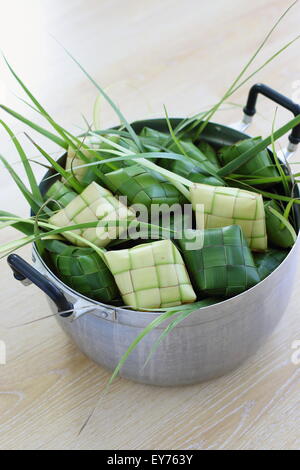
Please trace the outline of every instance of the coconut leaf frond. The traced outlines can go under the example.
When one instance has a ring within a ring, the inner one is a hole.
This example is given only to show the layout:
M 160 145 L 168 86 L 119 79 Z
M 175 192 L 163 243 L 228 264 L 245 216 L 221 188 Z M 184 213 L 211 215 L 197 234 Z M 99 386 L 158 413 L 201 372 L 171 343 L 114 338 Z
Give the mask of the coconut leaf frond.
M 102 222 L 101 226 L 84 230 L 75 230 L 74 233 L 100 247 L 107 246 L 111 240 L 116 239 L 125 228 L 118 225 L 114 226 L 114 221 L 131 220 L 135 219 L 135 214 L 113 196 L 111 192 L 94 182 L 93 182 L 79 195 L 69 203 L 66 207 L 50 217 L 49 224 L 59 227 L 69 226 L 91 222 Z M 82 246 L 82 244 L 78 239 L 74 238 L 71 232 L 65 232 L 64 236 L 72 243 L 76 245 Z
M 0 220 L 6 220 L 0 224 L 0 228 L 4 228 L 6 226 L 12 226 L 12 227 L 28 236 L 29 236 L 33 235 L 34 231 L 34 230 L 33 226 L 27 223 L 20 221 L 18 221 L 19 218 L 14 214 L 4 211 L 0 210 Z M 15 219 L 16 220 L 11 220 L 11 218 Z
M 196 307 L 197 305 L 197 310 L 206 307 L 214 305 L 222 301 L 218 298 L 211 297 L 197 302 L 196 304 L 193 304 L 193 309 L 192 306 L 189 310 L 188 306 L 184 306 L 186 307 L 183 311 L 178 313 L 175 317 L 164 330 L 162 334 L 159 337 L 154 343 L 148 356 L 145 362 L 144 367 L 146 366 L 162 342 L 173 330 L 177 326 L 190 316 L 195 313 Z
M 28 126 L 41 135 L 43 135 L 56 144 L 65 149 L 67 149 L 68 145 L 66 141 L 58 136 L 50 132 L 46 129 L 31 121 L 24 116 L 20 114 L 8 107 L 2 104 L 0 104 L 0 108 L 2 109 L 15 118 L 21 122 L 22 122 Z
M 95 175 L 94 167 L 84 166 L 82 159 L 78 154 L 78 149 L 82 152 L 90 163 L 95 162 L 95 163 L 106 159 L 111 159 L 111 153 L 110 152 L 115 150 L 114 144 L 120 144 L 124 146 L 124 149 L 128 149 L 129 146 L 126 140 L 121 141 L 119 136 L 106 136 L 108 141 L 104 142 L 94 136 L 85 136 L 82 140 L 86 147 L 84 148 L 75 149 L 69 146 L 66 162 L 66 170 L 72 172 L 78 181 L 86 187 L 92 182 L 97 179 Z M 114 165 L 103 164 L 99 165 L 101 173 L 111 172 L 114 168 L 117 169 L 131 164 L 131 162 L 127 162 L 124 157 L 123 161 L 114 162 Z M 96 151 L 98 156 L 91 152 L 91 150 Z
M 29 136 L 25 134 L 41 154 L 41 155 L 45 157 L 46 159 L 50 164 L 72 187 L 75 191 L 80 192 L 83 190 L 83 186 L 77 181 L 71 173 L 69 173 L 55 160 L 41 147 Z
M 272 249 L 264 253 L 254 253 L 254 260 L 261 280 L 263 280 L 271 274 L 284 260 L 288 254 L 288 251 Z
M 68 286 L 83 295 L 99 302 L 117 305 L 121 305 L 121 298 L 117 286 L 113 277 L 106 265 L 97 253 L 92 248 L 80 248 L 75 246 L 71 246 L 57 240 L 47 240 L 43 242 L 49 255 L 58 277 Z
M 200 184 L 195 184 L 190 189 L 193 207 L 196 212 L 197 226 L 200 229 L 207 228 L 205 229 L 223 227 L 231 225 L 239 225 L 242 229 L 251 250 L 256 251 L 263 251 L 267 249 L 267 240 L 265 214 L 263 200 L 261 194 L 256 193 L 236 188 L 224 187 L 217 187 Z M 204 227 L 202 226 L 203 222 L 203 210 L 204 212 Z
M 43 205 L 43 199 L 33 171 L 28 158 L 24 150 L 19 141 L 13 132 L 10 128 L 4 121 L 0 120 L 0 123 L 4 128 L 10 137 L 19 155 L 27 176 L 30 186 L 32 194 L 36 201 Z
M 193 234 L 195 239 L 200 234 L 195 231 L 185 232 L 191 235 L 187 238 L 178 241 L 183 257 L 191 278 L 195 291 L 200 298 L 207 295 L 212 296 L 231 297 L 241 293 L 259 282 L 260 278 L 250 250 L 240 227 L 236 225 L 231 225 L 233 226 L 204 230 L 202 233 L 203 239 L 203 247 L 193 249 Z M 195 247 L 199 244 L 195 241 Z
M 105 257 L 110 270 L 114 276 L 122 297 L 125 304 L 136 309 L 147 309 L 166 308 L 195 302 L 196 296 L 191 284 L 187 271 L 181 256 L 178 250 L 170 240 L 164 240 L 141 245 L 127 250 L 113 251 L 106 252 Z
M 274 162 L 272 162 L 270 155 L 267 149 L 265 149 L 258 153 L 250 160 L 239 168 L 239 173 L 249 175 L 265 177 L 278 177 L 279 175 L 278 171 Z M 223 166 L 239 157 L 242 154 L 252 148 L 258 143 L 262 142 L 262 138 L 258 137 L 241 141 L 231 146 L 227 146 L 220 149 L 218 153 L 219 158 Z
M 27 188 L 22 179 L 16 172 L 6 159 L 0 154 L 0 160 L 9 173 L 26 200 L 33 211 L 33 212 L 37 213 L 43 205 L 43 201 L 37 200 L 28 188 Z

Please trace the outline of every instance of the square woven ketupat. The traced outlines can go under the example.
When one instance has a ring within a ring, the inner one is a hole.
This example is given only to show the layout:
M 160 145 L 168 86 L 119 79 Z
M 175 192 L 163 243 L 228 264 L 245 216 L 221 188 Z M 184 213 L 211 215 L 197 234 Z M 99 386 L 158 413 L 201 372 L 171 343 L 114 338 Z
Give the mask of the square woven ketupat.
M 192 286 L 185 266 L 182 258 L 176 246 L 169 240 L 163 240 L 156 242 L 140 245 L 130 249 L 115 251 L 110 251 L 106 253 L 106 258 L 109 268 L 114 276 L 119 289 L 122 295 L 123 300 L 126 305 L 136 309 L 146 309 L 165 308 L 188 303 L 192 303 L 196 300 L 196 296 Z
M 90 228 L 82 230 L 75 230 L 71 232 L 64 232 L 63 235 L 75 245 L 82 246 L 86 245 L 72 236 L 72 232 L 77 234 L 100 247 L 104 247 L 108 245 L 112 239 L 116 239 L 123 231 L 127 229 L 127 225 L 121 226 L 112 226 L 114 221 L 131 220 L 135 218 L 135 214 L 113 196 L 111 192 L 103 188 L 94 181 L 79 195 L 69 203 L 66 207 L 55 214 L 49 219 L 49 223 L 59 227 L 69 226 L 91 222 L 107 222 L 107 226 L 100 225 L 95 228 Z
M 199 249 L 192 249 L 192 238 L 178 241 L 180 246 L 196 292 L 200 296 L 207 295 L 229 297 L 236 295 L 257 284 L 260 280 L 259 275 L 250 250 L 239 226 L 234 225 L 232 226 L 201 231 L 203 235 L 203 247 Z M 196 237 L 199 231 L 189 231 Z
M 251 160 L 241 166 L 238 170 L 240 174 L 254 175 L 253 176 L 275 177 L 280 176 L 275 165 L 271 158 L 268 150 L 264 149 L 256 154 Z M 221 148 L 218 154 L 223 166 L 237 158 L 245 152 L 249 150 L 262 141 L 261 137 L 254 138 L 248 139 L 238 142 L 232 146 Z
M 258 251 L 265 251 L 267 248 L 267 241 L 265 213 L 262 195 L 256 193 L 236 188 L 211 186 L 202 184 L 194 184 L 190 189 L 193 207 L 196 212 L 197 229 L 210 228 L 215 228 L 238 224 L 241 228 L 251 250 Z M 204 211 L 204 228 L 203 225 L 203 209 Z
M 70 287 L 85 296 L 104 303 L 109 303 L 113 304 L 120 303 L 120 296 L 113 276 L 104 262 L 98 254 L 91 248 L 86 248 L 70 246 L 58 240 L 46 240 L 45 245 L 51 259 L 62 281 Z

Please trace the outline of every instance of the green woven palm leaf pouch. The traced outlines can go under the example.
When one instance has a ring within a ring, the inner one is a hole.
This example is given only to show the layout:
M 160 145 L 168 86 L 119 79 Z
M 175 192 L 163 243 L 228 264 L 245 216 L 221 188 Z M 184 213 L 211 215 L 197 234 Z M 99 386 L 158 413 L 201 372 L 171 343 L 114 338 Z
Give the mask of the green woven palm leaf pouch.
M 182 160 L 178 160 L 164 159 L 160 160 L 159 164 L 164 168 L 193 182 L 198 183 L 207 184 L 216 186 L 218 185 L 223 186 L 225 183 L 210 174 L 204 169 L 202 164 L 198 164 L 193 162 L 192 160 L 188 160 L 183 157 L 182 156 Z
M 191 284 L 187 271 L 181 256 L 178 250 L 170 240 L 164 240 L 156 242 L 140 245 L 130 249 L 117 251 L 112 251 L 106 252 L 106 260 L 121 293 L 123 300 L 126 305 L 136 309 L 146 309 L 165 308 L 188 303 L 192 303 L 196 300 L 196 296 Z
M 180 141 L 181 151 L 178 147 L 176 143 L 173 143 L 168 147 L 169 151 L 179 154 L 184 151 L 187 156 L 182 155 L 182 160 L 162 159 L 158 162 L 162 167 L 188 179 L 193 182 L 203 183 L 204 184 L 219 185 L 223 186 L 225 183 L 219 178 L 212 175 L 218 170 L 201 151 L 190 141 Z
M 182 194 L 170 183 L 165 180 L 162 176 L 155 172 L 145 169 L 138 165 L 136 165 L 129 167 L 120 169 L 106 174 L 106 186 L 113 192 L 127 197 L 129 205 L 136 204 L 142 204 L 149 208 L 150 208 L 152 204 L 166 204 L 170 206 L 174 204 L 183 204 L 187 201 Z
M 290 226 L 290 230 L 285 226 L 283 225 L 281 221 L 275 214 L 271 212 L 270 208 L 276 210 L 279 214 L 283 215 L 280 205 L 273 200 L 272 200 L 265 203 L 266 223 L 268 238 L 271 244 L 277 247 L 284 248 L 289 248 L 293 245 L 295 240 L 293 236 L 294 230 L 287 220 L 287 222 Z
M 288 251 L 272 249 L 264 253 L 258 253 L 254 254 L 254 260 L 256 264 L 261 281 L 262 280 L 269 276 L 284 260 L 288 254 Z
M 279 175 L 276 167 L 272 161 L 269 153 L 267 149 L 265 149 L 257 154 L 257 155 L 248 162 L 240 167 L 238 171 L 240 174 L 244 174 L 256 176 L 269 177 L 278 177 Z M 251 149 L 260 142 L 263 140 L 259 137 L 257 138 L 247 139 L 239 142 L 231 146 L 223 147 L 219 152 L 219 158 L 222 165 L 224 166 L 228 163 L 237 158 L 243 153 Z
M 84 243 L 72 236 L 73 232 L 85 239 L 101 247 L 107 246 L 112 240 L 117 238 L 123 231 L 127 229 L 126 225 L 112 225 L 114 221 L 123 221 L 135 219 L 135 214 L 123 204 L 114 197 L 110 191 L 93 182 L 79 195 L 74 199 L 63 209 L 53 215 L 49 220 L 50 223 L 58 227 L 63 227 L 91 222 L 102 222 L 95 228 L 89 228 L 81 230 L 76 230 L 68 232 L 64 232 L 63 236 L 73 243 L 74 245 L 85 246 Z
M 196 213 L 197 227 L 199 229 L 217 228 L 232 225 L 239 225 L 242 229 L 251 250 L 256 251 L 263 251 L 267 249 L 267 242 L 265 212 L 262 196 L 260 194 L 236 188 L 224 187 L 216 187 L 208 185 L 198 184 L 194 184 L 190 189 L 192 204 Z
M 228 227 L 209 229 L 202 231 L 203 237 L 202 248 L 198 248 L 198 242 L 193 250 L 193 237 L 199 236 L 199 232 L 195 231 L 186 231 L 186 237 L 189 232 L 189 237 L 178 241 L 184 260 L 189 272 L 196 294 L 201 297 L 207 295 L 212 296 L 231 297 L 241 293 L 260 282 L 260 278 L 250 250 L 241 230 L 240 226 L 234 225 Z
M 148 127 L 144 127 L 140 134 L 141 139 L 142 137 L 142 142 L 146 150 L 151 151 L 157 151 L 157 149 L 162 149 L 166 147 L 171 138 L 170 134 L 167 134 Z
M 216 171 L 216 168 L 202 151 L 190 140 L 179 140 L 180 148 L 178 147 L 177 143 L 173 142 L 172 144 L 168 146 L 169 150 L 175 153 L 183 153 L 186 157 L 195 162 L 199 164 L 203 169 L 209 170 Z
M 70 246 L 62 242 L 55 240 L 48 240 L 44 242 L 52 263 L 59 278 L 68 286 L 74 290 L 85 296 L 103 303 L 114 304 L 120 305 L 121 301 L 120 295 L 113 276 L 112 275 L 104 262 L 94 250 L 89 248 L 79 248 L 74 246 Z
M 62 183 L 61 181 L 57 180 L 48 190 L 45 197 L 45 201 L 52 198 L 53 202 L 49 202 L 48 205 L 51 209 L 56 210 L 60 207 L 66 207 L 72 200 L 76 198 L 77 194 L 71 189 L 67 186 Z

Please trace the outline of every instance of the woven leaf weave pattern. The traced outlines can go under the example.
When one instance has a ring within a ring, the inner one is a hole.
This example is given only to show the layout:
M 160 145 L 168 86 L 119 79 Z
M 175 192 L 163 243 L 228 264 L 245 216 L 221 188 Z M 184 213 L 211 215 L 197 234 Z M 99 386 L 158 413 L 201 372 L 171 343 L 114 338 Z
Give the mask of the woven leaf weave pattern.
M 179 241 L 185 263 L 188 268 L 195 291 L 200 296 L 209 295 L 226 297 L 230 297 L 236 295 L 257 284 L 260 280 L 251 252 L 248 247 L 247 243 L 239 226 L 234 225 L 227 227 L 204 230 L 203 248 L 193 250 L 187 248 L 187 243 L 192 243 L 185 240 Z
M 63 209 L 54 215 L 49 220 L 50 223 L 59 227 L 69 226 L 79 224 L 90 222 L 106 222 L 107 225 L 80 230 L 74 230 L 75 233 L 97 245 L 103 247 L 108 245 L 112 239 L 116 239 L 120 233 L 126 229 L 126 226 L 113 226 L 108 224 L 117 220 L 134 219 L 134 213 L 121 203 L 107 190 L 98 185 L 97 183 L 93 182 L 79 195 L 69 204 Z M 84 243 L 82 243 L 72 236 L 72 232 L 63 232 L 64 236 L 75 245 L 84 246 Z
M 242 229 L 251 249 L 255 251 L 263 251 L 267 249 L 267 243 L 266 226 L 264 206 L 262 196 L 256 193 L 243 190 L 237 188 L 221 187 L 215 187 L 207 185 L 196 184 L 191 187 L 191 196 L 193 207 L 196 212 L 197 226 L 199 229 L 208 228 L 215 228 L 233 225 L 239 225 Z M 204 227 L 200 225 L 203 223 L 203 209 L 204 211 Z
M 46 194 L 46 200 L 52 198 L 53 202 L 48 203 L 48 207 L 53 208 L 51 209 L 56 210 L 60 207 L 66 207 L 72 200 L 76 198 L 77 195 L 73 190 L 66 186 L 61 182 L 60 181 L 56 181 L 49 189 L 47 193 Z
M 279 214 L 283 215 L 283 212 L 279 204 L 278 205 L 276 201 L 272 200 L 265 203 L 266 225 L 267 232 L 269 240 L 273 246 L 281 248 L 289 248 L 294 245 L 294 240 L 292 235 L 290 231 L 286 228 L 275 214 L 270 211 L 270 208 L 276 210 Z
M 113 277 L 106 265 L 93 249 L 87 248 L 80 248 L 66 245 L 66 244 L 56 240 L 50 240 L 44 243 L 50 255 L 52 261 L 60 279 L 68 286 L 85 296 L 104 303 L 120 304 L 120 295 L 117 286 Z
M 193 182 L 198 183 L 223 186 L 224 184 L 215 177 L 210 175 L 202 165 L 196 162 L 185 160 L 180 160 L 162 159 L 160 163 L 161 166 L 175 173 L 188 179 Z
M 185 202 L 184 198 L 178 190 L 171 184 L 166 181 L 162 176 L 157 173 L 144 169 L 137 165 L 126 168 L 120 169 L 116 171 L 106 174 L 107 186 L 114 192 L 120 195 L 127 196 L 129 204 L 143 204 L 150 209 L 151 204 L 165 204 L 170 205 L 177 204 L 181 204 Z
M 257 176 L 270 177 L 274 177 L 279 176 L 277 169 L 275 165 L 272 161 L 267 149 L 265 149 L 257 154 L 257 155 L 248 162 L 239 168 L 239 173 L 244 174 L 253 175 L 253 177 Z M 220 149 L 219 154 L 220 161 L 221 161 L 223 166 L 240 156 L 243 153 L 249 150 L 263 140 L 260 138 L 256 138 L 252 139 L 248 139 L 241 141 L 234 145 Z
M 111 251 L 106 253 L 106 258 L 110 269 L 114 276 L 119 289 L 122 295 L 125 304 L 134 308 L 165 308 L 193 302 L 197 299 L 193 289 L 185 266 L 181 256 L 178 250 L 170 240 L 163 240 L 147 244 L 140 245 L 127 250 Z

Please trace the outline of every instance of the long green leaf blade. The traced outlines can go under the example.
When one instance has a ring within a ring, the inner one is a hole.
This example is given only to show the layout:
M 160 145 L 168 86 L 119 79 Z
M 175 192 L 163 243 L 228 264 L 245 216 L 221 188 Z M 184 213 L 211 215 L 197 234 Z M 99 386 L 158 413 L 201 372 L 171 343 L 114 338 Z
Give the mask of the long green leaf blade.
M 218 175 L 222 177 L 227 176 L 235 171 L 261 151 L 267 148 L 272 142 L 273 139 L 274 142 L 287 133 L 291 129 L 297 126 L 300 122 L 300 115 L 294 118 L 276 131 L 270 136 L 265 139 L 244 153 L 234 160 L 230 162 L 218 171 Z
M 42 148 L 29 136 L 25 134 L 32 143 L 37 149 L 46 159 L 57 172 L 64 178 L 65 178 L 77 193 L 81 193 L 84 188 L 83 187 L 72 175 L 68 172 L 56 161 Z
M 41 204 L 43 204 L 43 199 L 38 186 L 36 179 L 24 150 L 19 141 L 8 125 L 4 121 L 0 120 L 0 123 L 4 128 L 9 135 L 17 150 L 24 167 L 31 189 L 33 197 Z
M 25 117 L 15 111 L 4 105 L 0 105 L 1 110 L 2 109 L 12 116 L 16 119 L 22 122 L 31 128 L 35 131 L 44 136 L 53 142 L 66 150 L 67 150 L 68 146 L 68 145 L 64 140 L 52 133 L 31 121 Z
M 86 76 L 97 89 L 100 93 L 110 105 L 126 128 L 134 141 L 142 153 L 143 147 L 138 137 L 132 127 L 126 119 L 125 117 L 118 107 L 113 101 L 107 94 L 104 90 L 92 77 L 79 62 L 63 45 L 59 43 L 64 50 L 67 54 L 78 66 Z
M 40 206 L 35 200 L 35 199 L 31 193 L 17 174 L 12 167 L 2 155 L 0 153 L 0 160 L 8 171 L 12 177 L 18 187 L 34 212 L 36 212 L 39 210 Z

